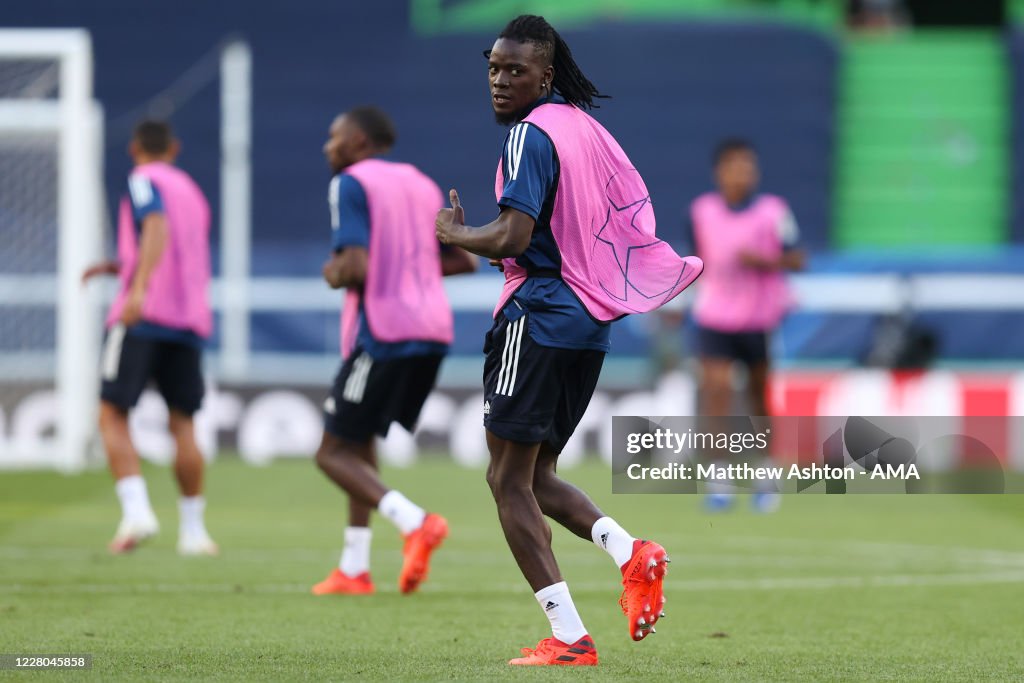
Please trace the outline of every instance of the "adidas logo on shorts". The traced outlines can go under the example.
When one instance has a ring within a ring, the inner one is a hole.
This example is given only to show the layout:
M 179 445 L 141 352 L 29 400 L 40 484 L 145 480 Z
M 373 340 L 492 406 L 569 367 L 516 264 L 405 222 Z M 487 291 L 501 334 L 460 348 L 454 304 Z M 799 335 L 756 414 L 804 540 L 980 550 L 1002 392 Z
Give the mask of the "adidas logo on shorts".
M 491 407 L 489 401 L 485 401 L 483 409 L 483 414 L 485 415 L 489 415 L 490 413 L 490 409 Z
M 324 402 L 323 407 L 324 411 L 333 416 L 336 412 L 336 403 L 334 398 L 329 396 Z

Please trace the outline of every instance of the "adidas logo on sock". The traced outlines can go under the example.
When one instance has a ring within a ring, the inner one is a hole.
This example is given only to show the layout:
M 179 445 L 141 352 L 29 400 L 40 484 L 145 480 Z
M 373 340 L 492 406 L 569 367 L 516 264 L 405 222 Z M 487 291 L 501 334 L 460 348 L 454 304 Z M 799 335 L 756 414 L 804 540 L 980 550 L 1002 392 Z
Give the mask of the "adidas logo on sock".
M 606 532 L 600 535 L 600 541 L 602 548 L 607 548 L 607 542 L 609 534 L 610 533 Z
M 553 602 L 549 600 L 544 607 L 544 609 L 546 612 L 558 607 L 558 604 Z
M 483 414 L 485 415 L 489 415 L 490 413 L 490 409 L 491 407 L 489 401 L 485 401 L 483 409 Z

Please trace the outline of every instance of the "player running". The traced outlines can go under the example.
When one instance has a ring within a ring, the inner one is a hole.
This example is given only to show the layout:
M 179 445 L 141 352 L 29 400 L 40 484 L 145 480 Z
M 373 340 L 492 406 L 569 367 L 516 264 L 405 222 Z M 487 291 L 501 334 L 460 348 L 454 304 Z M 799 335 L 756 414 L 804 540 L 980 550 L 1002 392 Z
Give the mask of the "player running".
M 349 520 L 339 566 L 312 589 L 314 594 L 365 594 L 375 592 L 368 565 L 371 537 L 369 518 L 374 508 L 391 521 L 405 538 L 404 559 L 398 586 L 403 593 L 413 592 L 427 576 L 430 556 L 448 534 L 447 521 L 438 514 L 428 513 L 396 490 L 386 488 L 379 478 L 374 438 L 386 435 L 393 421 L 412 432 L 453 337 L 453 317 L 442 283 L 442 276 L 474 271 L 478 260 L 461 249 L 441 247 L 433 232 L 433 220 L 444 199 L 437 185 L 412 165 L 377 159 L 394 145 L 396 133 L 387 114 L 373 107 L 358 107 L 334 119 L 323 151 L 334 173 L 328 189 L 333 254 L 321 271 L 331 288 L 347 288 L 341 320 L 342 365 L 324 409 L 324 434 L 315 460 L 324 473 L 349 495 Z
M 585 112 L 601 94 L 578 68 L 565 41 L 541 16 L 520 16 L 507 25 L 486 55 L 491 102 L 498 123 L 513 126 L 505 140 L 495 182 L 499 216 L 485 227 L 467 228 L 456 190 L 450 191 L 451 208 L 440 211 L 435 225 L 440 240 L 499 262 L 507 280 L 486 339 L 484 424 L 491 458 L 487 477 L 509 547 L 551 625 L 552 635 L 509 662 L 514 665 L 593 665 L 598 661 L 595 645 L 579 616 L 551 549 L 551 534 L 544 515 L 607 551 L 621 572 L 623 589 L 620 605 L 627 616 L 629 635 L 638 641 L 653 632 L 664 602 L 662 585 L 668 559 L 662 545 L 633 537 L 612 519 L 604 515 L 583 492 L 556 476 L 557 458 L 588 407 L 609 343 L 610 322 L 629 313 L 651 311 L 671 299 L 696 279 L 703 266 L 697 257 L 681 258 L 657 237 L 649 194 L 639 174 L 612 136 Z
M 180 148 L 167 122 L 143 121 L 136 128 L 128 150 L 135 164 L 128 181 L 128 193 L 120 202 L 118 225 L 118 260 L 96 264 L 83 273 L 83 282 L 98 274 L 119 274 L 121 287 L 107 318 L 107 335 L 102 360 L 102 381 L 99 425 L 123 516 L 109 548 L 114 553 L 125 553 L 158 532 L 159 525 L 149 500 L 138 457 L 129 434 L 128 415 L 150 379 L 154 380 L 169 409 L 169 429 L 176 446 L 174 469 L 180 492 L 178 553 L 185 555 L 215 555 L 219 551 L 206 530 L 204 519 L 205 501 L 202 494 L 204 462 L 195 440 L 193 418 L 203 399 L 204 384 L 201 372 L 201 349 L 212 330 L 212 316 L 208 298 L 210 275 L 209 233 L 210 211 L 205 196 L 189 175 L 173 165 Z
M 781 197 L 756 192 L 760 177 L 757 155 L 751 143 L 734 137 L 718 143 L 714 155 L 714 173 L 717 190 L 697 197 L 690 206 L 691 245 L 707 266 L 699 286 L 693 310 L 701 367 L 700 414 L 713 418 L 732 414 L 732 364 L 740 363 L 747 369 L 747 390 L 750 416 L 768 416 L 767 383 L 769 372 L 769 337 L 784 317 L 792 302 L 783 272 L 803 269 L 804 255 L 800 248 L 797 224 L 787 203 Z M 781 503 L 780 495 L 772 490 L 756 491 L 752 500 L 755 510 L 769 513 Z M 729 508 L 735 498 L 725 491 L 713 491 L 705 501 L 711 511 Z

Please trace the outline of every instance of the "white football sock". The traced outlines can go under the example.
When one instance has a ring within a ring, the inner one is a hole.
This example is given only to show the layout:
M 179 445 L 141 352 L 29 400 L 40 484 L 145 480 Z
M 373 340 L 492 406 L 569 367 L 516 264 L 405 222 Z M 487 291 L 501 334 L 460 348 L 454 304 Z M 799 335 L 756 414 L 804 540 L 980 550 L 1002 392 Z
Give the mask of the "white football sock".
M 395 525 L 404 536 L 421 527 L 426 514 L 424 510 L 410 501 L 406 497 L 396 490 L 390 490 L 381 499 L 377 509 L 381 514 Z
M 570 595 L 566 582 L 562 581 L 547 587 L 535 593 L 535 597 L 548 618 L 551 626 L 553 636 L 564 643 L 571 645 L 588 633 L 581 620 Z
M 147 520 L 155 517 L 149 499 L 145 481 L 141 475 L 133 475 L 116 480 L 115 489 L 121 504 L 123 518 L 133 520 Z
M 372 533 L 370 528 L 364 527 L 346 527 L 344 534 L 344 545 L 339 564 L 340 571 L 351 578 L 369 571 L 369 559 Z
M 205 526 L 204 520 L 205 500 L 203 496 L 199 495 L 191 497 L 179 497 L 179 532 L 181 536 L 196 535 L 208 535 Z
M 594 543 L 608 553 L 619 568 L 631 559 L 633 551 L 633 544 L 636 539 L 626 532 L 616 521 L 607 516 L 599 519 L 593 525 L 591 533 Z

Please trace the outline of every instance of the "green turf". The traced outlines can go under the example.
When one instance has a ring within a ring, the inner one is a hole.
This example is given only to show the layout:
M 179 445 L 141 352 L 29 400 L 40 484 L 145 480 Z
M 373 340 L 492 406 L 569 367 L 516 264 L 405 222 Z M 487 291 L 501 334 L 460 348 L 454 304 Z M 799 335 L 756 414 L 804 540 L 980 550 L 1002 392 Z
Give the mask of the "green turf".
M 92 653 L 95 664 L 90 672 L 44 673 L 0 672 L 0 678 L 82 680 L 491 680 L 618 679 L 641 680 L 1006 680 L 1024 677 L 1024 496 L 788 496 L 778 514 L 757 517 L 745 507 L 713 517 L 700 512 L 698 498 L 681 496 L 612 496 L 607 470 L 596 463 L 567 473 L 628 529 L 663 542 L 674 559 L 666 585 L 668 616 L 646 642 L 632 643 L 617 607 L 618 575 L 605 553 L 556 529 L 555 546 L 574 599 L 598 646 L 602 664 L 595 669 L 511 670 L 504 662 L 548 633 L 545 620 L 504 545 L 482 473 L 437 461 L 386 473 L 392 485 L 451 520 L 452 535 L 435 559 L 431 579 L 412 597 L 397 594 L 400 541 L 386 521 L 376 520 L 372 566 L 379 593 L 371 598 L 312 597 L 307 588 L 325 575 L 337 559 L 344 522 L 343 499 L 308 462 L 287 462 L 254 469 L 226 457 L 209 469 L 208 524 L 224 551 L 219 559 L 179 559 L 174 553 L 176 515 L 169 471 L 148 468 L 149 487 L 165 531 L 131 557 L 108 557 L 103 548 L 117 521 L 117 505 L 107 476 L 100 471 L 72 477 L 42 473 L 0 473 L 0 652 Z

